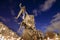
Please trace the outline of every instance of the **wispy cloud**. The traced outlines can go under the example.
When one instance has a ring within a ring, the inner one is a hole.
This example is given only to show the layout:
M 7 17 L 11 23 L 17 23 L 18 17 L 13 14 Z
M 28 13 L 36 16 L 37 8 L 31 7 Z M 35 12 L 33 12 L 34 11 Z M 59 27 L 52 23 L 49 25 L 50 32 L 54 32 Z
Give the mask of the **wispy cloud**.
M 39 5 L 39 8 L 35 9 L 34 8 L 32 12 L 35 16 L 39 15 L 37 14 L 48 10 L 49 10 L 56 1 L 57 0 L 46 0 L 43 4 Z
M 53 15 L 54 19 L 51 21 L 51 23 L 54 22 L 60 21 L 60 13 L 57 13 L 54 17 Z
M 47 0 L 43 3 L 45 4 L 40 5 L 41 11 L 45 11 L 51 8 L 52 6 L 56 1 L 57 0 Z
M 6 19 L 4 17 L 0 16 L 0 20 L 4 21 L 5 23 Z
M 48 27 L 46 31 L 49 30 L 47 31 L 51 31 L 60 30 L 60 13 L 57 13 L 54 17 L 53 15 L 54 20 L 53 18 L 50 23 L 52 24 L 48 25 Z
M 38 13 L 38 10 L 34 9 L 33 12 L 33 13 L 36 17 Z
M 33 12 L 34 16 L 36 16 L 42 13 L 41 12 L 39 9 L 33 9 L 32 14 Z
M 13 9 L 9 10 L 11 11 L 11 15 L 14 16 L 15 16 L 15 13 Z
M 0 20 L 1 20 L 6 23 L 10 22 L 12 20 L 9 18 L 5 18 L 1 16 L 0 15 Z

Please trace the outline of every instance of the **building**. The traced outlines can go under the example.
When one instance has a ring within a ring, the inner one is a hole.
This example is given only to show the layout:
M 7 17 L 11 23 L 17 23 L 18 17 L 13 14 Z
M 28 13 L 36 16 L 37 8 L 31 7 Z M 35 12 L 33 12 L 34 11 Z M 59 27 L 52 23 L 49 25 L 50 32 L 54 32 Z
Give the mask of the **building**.
M 0 40 L 20 40 L 22 38 L 20 37 L 16 34 L 16 33 L 11 30 L 5 25 L 1 22 L 0 23 Z

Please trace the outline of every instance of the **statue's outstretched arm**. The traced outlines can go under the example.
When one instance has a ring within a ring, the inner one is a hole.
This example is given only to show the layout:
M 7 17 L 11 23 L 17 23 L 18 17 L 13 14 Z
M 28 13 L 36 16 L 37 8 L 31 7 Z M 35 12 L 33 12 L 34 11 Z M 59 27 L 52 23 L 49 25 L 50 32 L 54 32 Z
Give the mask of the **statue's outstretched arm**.
M 21 14 L 23 10 L 21 8 L 21 10 L 16 18 L 17 20 Z

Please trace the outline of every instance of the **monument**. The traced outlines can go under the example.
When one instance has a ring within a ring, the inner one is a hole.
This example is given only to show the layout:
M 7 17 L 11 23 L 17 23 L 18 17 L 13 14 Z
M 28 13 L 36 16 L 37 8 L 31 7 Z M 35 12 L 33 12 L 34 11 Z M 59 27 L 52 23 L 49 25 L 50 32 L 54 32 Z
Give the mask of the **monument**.
M 35 15 L 29 15 L 26 10 L 25 6 L 22 7 L 20 3 L 20 6 L 21 10 L 19 12 L 18 16 L 15 18 L 18 19 L 21 14 L 23 14 L 22 19 L 23 19 L 20 25 L 20 29 L 19 27 L 18 32 L 20 32 L 20 30 L 23 26 L 24 28 L 23 32 L 21 38 L 21 39 L 26 40 L 38 40 L 38 39 L 41 35 L 40 34 L 36 29 L 35 27 L 34 16 Z M 36 36 L 39 35 L 40 35 L 40 36 Z

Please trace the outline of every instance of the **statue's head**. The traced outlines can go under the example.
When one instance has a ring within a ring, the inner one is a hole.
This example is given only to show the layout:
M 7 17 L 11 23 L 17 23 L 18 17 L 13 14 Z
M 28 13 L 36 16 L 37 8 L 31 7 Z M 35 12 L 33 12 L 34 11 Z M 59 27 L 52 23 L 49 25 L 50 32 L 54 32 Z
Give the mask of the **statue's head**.
M 25 9 L 26 7 L 21 5 L 23 4 L 21 2 L 19 5 L 20 7 Z

